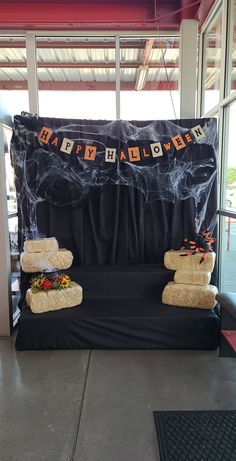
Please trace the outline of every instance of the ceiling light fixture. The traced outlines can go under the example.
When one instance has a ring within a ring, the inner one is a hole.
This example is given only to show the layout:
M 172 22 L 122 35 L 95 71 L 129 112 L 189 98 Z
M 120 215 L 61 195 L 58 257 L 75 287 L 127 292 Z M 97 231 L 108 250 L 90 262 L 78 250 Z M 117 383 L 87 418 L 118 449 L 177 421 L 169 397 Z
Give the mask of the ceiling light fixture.
M 142 65 L 144 66 L 140 66 L 137 72 L 137 78 L 135 84 L 135 90 L 139 91 L 143 89 L 145 85 L 148 73 L 149 67 L 146 65 Z

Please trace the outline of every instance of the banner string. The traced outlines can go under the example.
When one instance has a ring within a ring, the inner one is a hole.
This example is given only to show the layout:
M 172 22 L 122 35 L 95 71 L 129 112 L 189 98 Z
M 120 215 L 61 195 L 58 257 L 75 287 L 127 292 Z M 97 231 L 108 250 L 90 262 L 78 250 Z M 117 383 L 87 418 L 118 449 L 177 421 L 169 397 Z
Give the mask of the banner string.
M 157 30 L 160 47 L 162 59 L 165 71 L 166 76 L 166 80 L 169 84 L 170 82 L 167 69 L 166 66 L 165 60 L 164 51 L 162 44 L 162 41 L 160 33 L 159 25 L 157 22 Z M 169 91 L 172 107 L 174 114 L 174 118 L 177 119 L 177 115 L 176 114 L 174 102 L 172 92 L 169 85 Z

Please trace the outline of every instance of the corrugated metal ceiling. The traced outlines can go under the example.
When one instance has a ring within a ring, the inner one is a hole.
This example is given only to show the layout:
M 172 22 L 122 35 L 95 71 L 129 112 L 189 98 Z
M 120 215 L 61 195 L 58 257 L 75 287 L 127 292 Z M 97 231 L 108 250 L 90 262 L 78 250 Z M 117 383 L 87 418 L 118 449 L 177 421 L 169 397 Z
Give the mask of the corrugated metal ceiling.
M 115 42 L 112 38 L 85 39 L 77 38 L 65 39 L 58 37 L 51 39 L 39 37 L 37 44 L 37 49 L 38 75 L 40 81 L 77 82 L 75 81 L 111 82 L 115 82 Z M 1 40 L 0 57 L 0 81 L 10 80 L 15 81 L 27 80 L 27 74 L 26 67 L 19 67 L 26 64 L 26 50 L 23 46 L 15 49 L 13 40 L 5 38 Z M 145 49 L 146 39 L 122 39 L 120 53 L 121 77 L 121 81 L 128 82 L 135 82 L 137 75 L 137 70 L 142 63 L 143 55 Z M 178 81 L 178 61 L 179 57 L 178 40 L 177 36 L 166 39 L 162 46 L 165 46 L 164 55 L 165 63 L 171 68 L 168 68 L 168 79 Z M 163 80 L 167 79 L 160 48 L 160 44 L 156 41 L 149 57 L 148 63 L 154 67 L 149 69 L 147 77 L 147 81 Z M 161 68 L 154 68 L 156 64 L 163 67 Z M 80 64 L 80 68 L 76 68 L 76 63 Z M 23 42 L 19 37 L 18 42 Z
M 61 37 L 40 37 L 37 41 L 38 78 L 40 82 L 115 82 L 115 42 L 114 38 L 88 37 L 84 38 L 78 37 L 65 38 Z M 159 40 L 155 40 L 152 48 L 148 57 L 148 64 L 147 82 L 177 82 L 179 71 L 179 48 L 178 37 L 166 37 L 161 44 Z M 23 39 L 19 37 L 15 39 L 3 36 L 0 40 L 0 81 L 17 82 L 27 82 L 26 55 Z M 138 70 L 143 64 L 146 43 L 149 38 L 122 38 L 120 42 L 120 50 L 121 82 L 136 82 Z M 220 62 L 221 48 L 212 46 L 207 49 L 208 64 L 206 77 L 207 87 L 211 87 L 218 78 L 218 66 Z M 236 67 L 232 68 L 232 78 L 236 80 Z M 233 51 L 232 59 L 236 60 L 236 50 Z M 165 57 L 163 62 L 162 53 Z

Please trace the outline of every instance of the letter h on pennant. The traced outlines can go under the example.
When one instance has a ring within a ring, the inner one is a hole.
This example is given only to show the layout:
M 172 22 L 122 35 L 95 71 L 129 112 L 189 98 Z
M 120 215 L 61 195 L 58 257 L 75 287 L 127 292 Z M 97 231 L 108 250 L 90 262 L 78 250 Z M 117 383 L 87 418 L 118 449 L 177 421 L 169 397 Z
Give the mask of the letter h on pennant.
M 53 133 L 53 130 L 49 128 L 45 127 L 44 126 L 38 136 L 39 141 L 45 144 L 48 144 L 49 140 Z
M 111 162 L 115 163 L 116 159 L 116 148 L 106 148 L 105 153 L 105 162 Z

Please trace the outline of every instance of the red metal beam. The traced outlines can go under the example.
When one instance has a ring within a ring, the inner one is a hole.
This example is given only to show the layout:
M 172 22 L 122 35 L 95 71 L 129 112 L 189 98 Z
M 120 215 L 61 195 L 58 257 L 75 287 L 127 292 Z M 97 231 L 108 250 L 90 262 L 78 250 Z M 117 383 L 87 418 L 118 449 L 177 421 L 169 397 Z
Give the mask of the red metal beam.
M 65 61 L 67 62 L 39 62 L 37 65 L 38 68 L 60 68 L 71 69 L 75 68 L 82 69 L 116 69 L 116 63 L 94 62 L 91 63 L 87 62 L 71 62 Z M 154 62 L 147 64 L 151 68 L 178 68 L 179 64 L 174 61 L 170 61 L 165 63 L 165 67 L 162 62 Z M 28 64 L 24 61 L 20 62 L 0 62 L 0 68 L 26 68 Z M 134 68 L 138 68 L 141 64 L 141 62 L 129 62 L 125 63 L 121 63 L 120 67 L 125 69 Z
M 55 69 L 53 68 L 66 69 L 115 69 L 117 64 L 110 62 L 111 63 L 99 62 L 67 62 L 69 61 L 63 62 L 38 62 L 37 67 L 42 68 Z M 175 61 L 165 61 L 165 66 L 163 62 L 149 62 L 148 67 L 156 69 L 161 68 L 179 68 L 179 64 Z M 28 64 L 24 61 L 20 62 L 19 61 L 13 62 L 3 61 L 5 62 L 0 62 L 0 69 L 17 68 L 26 68 Z M 142 65 L 142 62 L 135 62 L 131 62 L 121 63 L 120 67 L 124 69 L 135 69 Z M 220 65 L 220 60 L 208 60 L 206 68 L 210 69 L 218 68 Z M 236 66 L 236 60 L 234 60 L 232 64 L 234 69 Z
M 215 2 L 215 0 L 181 0 L 183 9 L 182 12 L 181 19 L 197 19 L 199 22 L 199 27 L 200 29 L 207 16 L 212 7 Z
M 60 81 L 54 82 L 44 82 L 40 81 L 39 84 L 39 90 L 66 91 L 86 91 L 90 90 L 95 91 L 115 91 L 115 82 L 58 82 Z M 151 91 L 174 90 L 178 90 L 178 82 L 176 81 L 169 82 L 165 81 L 161 81 L 157 82 L 146 82 L 144 90 Z M 0 90 L 27 90 L 27 81 L 0 81 Z M 135 82 L 121 82 L 121 91 L 131 91 L 135 90 Z
M 65 2 L 51 1 L 45 3 L 41 0 L 33 2 L 20 2 L 20 4 L 15 2 L 10 3 L 9 1 L 2 2 L 1 13 L 1 22 L 13 18 L 17 21 L 28 21 L 30 25 L 36 21 L 41 22 L 61 23 L 65 24 L 69 21 L 68 26 L 74 23 L 98 23 L 103 22 L 107 23 L 122 22 L 129 22 L 129 23 L 154 20 L 154 0 L 147 0 L 140 2 L 128 0 L 121 5 L 120 0 L 109 2 L 102 0 L 99 3 L 95 1 L 80 1 L 74 2 L 69 0 L 65 6 Z
M 194 19 L 196 16 L 200 6 L 202 0 L 181 0 L 181 9 L 182 7 L 181 15 L 181 19 Z
M 80 5 L 84 3 L 93 4 L 93 5 L 108 4 L 121 4 L 125 3 L 134 4 L 139 4 L 143 3 L 143 0 L 90 0 L 69 0 L 69 3 Z M 44 4 L 50 4 L 52 5 L 60 3 L 65 5 L 65 0 L 24 0 L 22 3 L 22 0 L 8 0 L 9 5 L 10 4 L 23 4 L 21 3 L 30 4 L 35 4 L 39 3 Z M 6 0 L 0 0 L 0 5 L 6 3 Z M 152 4 L 154 0 L 147 0 L 147 4 L 148 3 Z
M 37 40 L 37 49 L 115 49 L 115 42 L 109 39 L 105 41 L 77 41 L 70 40 L 66 41 L 54 41 L 53 38 L 47 41 L 43 41 Z M 145 45 L 145 39 L 136 40 L 122 39 L 120 41 L 120 49 L 144 49 Z M 15 41 L 12 38 L 11 41 L 0 41 L 0 49 L 21 49 L 26 47 L 25 41 Z M 207 48 L 216 48 L 218 44 L 217 40 L 210 39 L 207 44 Z M 179 40 L 171 40 L 171 49 L 179 49 Z M 153 45 L 153 49 L 160 49 L 159 39 L 155 39 Z M 162 40 L 165 41 L 165 38 L 162 37 Z
M 43 41 L 37 40 L 37 49 L 115 49 L 115 42 L 108 38 L 108 40 L 100 41 L 92 40 L 94 41 L 77 41 L 73 40 L 63 41 L 56 41 L 52 39 L 48 39 L 48 41 Z M 146 40 L 144 39 L 137 40 L 121 39 L 120 42 L 120 49 L 144 49 Z M 25 48 L 26 46 L 25 41 L 15 41 L 12 38 L 11 41 L 0 41 L 0 48 L 9 49 L 14 48 L 12 49 Z M 179 41 L 171 39 L 171 48 L 175 49 L 179 49 Z M 154 50 L 160 48 L 159 40 L 155 39 L 153 45 Z M 163 42 L 166 39 L 162 38 Z
M 194 19 L 193 15 L 197 13 L 200 21 L 204 18 L 215 0 L 181 0 L 158 0 L 69 0 L 67 4 L 62 0 L 26 0 L 22 2 L 19 0 L 0 0 L 1 6 L 0 29 L 18 29 L 69 30 L 75 29 L 84 30 L 156 30 L 157 26 L 162 30 L 179 30 L 180 23 L 183 18 Z M 193 3 L 202 5 L 198 13 Z M 183 5 L 188 7 L 183 9 Z
M 41 0 L 33 2 L 10 3 L 9 1 L 2 2 L 1 11 L 0 28 L 7 29 L 12 27 L 32 29 L 37 28 L 52 29 L 56 28 L 75 29 L 82 25 L 87 29 L 89 24 L 91 28 L 99 29 L 108 28 L 109 24 L 112 29 L 121 28 L 121 24 L 126 24 L 130 30 L 134 24 L 140 28 L 149 28 L 155 20 L 155 0 L 138 1 L 128 0 L 122 3 L 121 7 L 121 0 L 112 1 L 108 2 L 103 0 L 99 2 L 95 1 L 82 1 L 74 2 L 69 0 L 66 4 L 59 1 L 55 2 L 50 1 L 46 3 Z
M 198 11 L 196 19 L 200 20 L 199 21 L 199 28 L 201 28 L 209 12 L 213 6 L 215 2 L 215 0 L 206 0 L 202 1 Z

